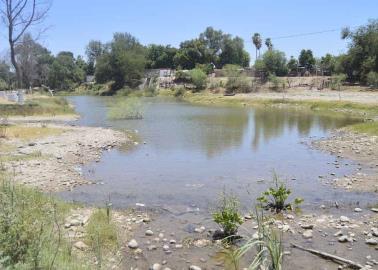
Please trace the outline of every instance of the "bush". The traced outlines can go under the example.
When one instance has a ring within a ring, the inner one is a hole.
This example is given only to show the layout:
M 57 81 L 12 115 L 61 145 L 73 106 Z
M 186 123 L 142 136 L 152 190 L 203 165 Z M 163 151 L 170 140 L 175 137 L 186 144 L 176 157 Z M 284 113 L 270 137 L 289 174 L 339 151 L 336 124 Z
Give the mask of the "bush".
M 336 75 L 331 77 L 330 88 L 333 90 L 341 90 L 341 85 L 342 87 L 343 81 L 344 83 L 347 77 L 345 74 L 338 74 Z
M 190 73 L 186 71 L 178 70 L 177 72 L 176 70 L 175 77 L 175 82 L 178 83 L 189 83 L 191 82 L 191 78 Z
M 243 220 L 239 212 L 239 202 L 235 195 L 230 194 L 226 194 L 226 192 L 223 192 L 219 201 L 218 206 L 216 210 L 213 214 L 213 219 L 222 229 L 224 238 L 236 235 L 238 230 L 239 225 L 243 224 Z
M 285 184 L 279 181 L 277 174 L 274 174 L 273 179 L 275 187 L 270 187 L 267 191 L 263 192 L 262 196 L 257 199 L 261 204 L 263 208 L 273 210 L 277 213 L 279 213 L 284 210 L 293 209 L 293 204 L 286 202 L 291 193 L 291 190 L 287 188 Z M 303 202 L 303 199 L 297 197 L 294 201 L 294 205 L 297 205 Z
M 139 98 L 134 97 L 130 97 L 130 98 L 123 99 L 117 102 L 111 106 L 108 112 L 108 118 L 113 120 L 128 119 L 142 119 L 143 117 L 143 108 L 142 104 L 139 99 Z
M 175 97 L 182 97 L 185 93 L 186 91 L 184 87 L 179 87 L 175 89 L 174 94 Z
M 248 93 L 252 91 L 252 89 L 251 85 L 246 76 L 241 75 L 240 77 L 229 77 L 226 84 L 226 93 Z
M 196 90 L 201 90 L 207 87 L 206 86 L 207 77 L 206 73 L 201 70 L 201 69 L 196 68 L 192 70 L 191 70 L 189 74 L 190 74 L 191 83 L 194 85 Z
M 3 91 L 8 89 L 8 85 L 4 80 L 0 78 L 0 91 Z
M 276 76 L 272 74 L 271 73 L 268 77 L 268 80 L 271 84 L 270 89 L 276 91 L 280 91 L 286 88 L 284 87 L 286 86 L 284 81 Z
M 376 89 L 378 88 L 378 72 L 374 72 L 372 71 L 368 73 L 367 78 L 367 82 L 368 84 L 371 88 Z
M 213 73 L 214 71 L 213 65 L 211 64 L 196 64 L 196 69 L 201 69 L 204 73 L 208 75 L 209 74 Z
M 109 213 L 104 209 L 97 209 L 91 216 L 89 220 L 86 228 L 87 236 L 87 241 L 91 247 L 95 250 L 99 248 L 99 244 L 104 248 L 116 246 L 118 242 L 117 238 L 118 239 L 116 227 L 110 216 L 110 211 Z

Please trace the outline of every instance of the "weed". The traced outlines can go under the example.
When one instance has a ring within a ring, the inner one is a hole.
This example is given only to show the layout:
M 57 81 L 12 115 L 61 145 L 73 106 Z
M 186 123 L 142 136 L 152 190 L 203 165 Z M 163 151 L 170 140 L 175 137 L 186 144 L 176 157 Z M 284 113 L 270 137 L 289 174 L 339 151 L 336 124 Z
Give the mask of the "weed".
M 108 112 L 108 118 L 111 119 L 115 120 L 126 119 L 142 119 L 143 117 L 143 106 L 139 98 L 133 97 L 128 98 L 122 99 L 111 106 Z
M 108 211 L 104 209 L 97 209 L 91 216 L 89 220 L 88 224 L 86 228 L 87 234 L 87 239 L 89 244 L 95 252 L 99 248 L 97 243 L 100 243 L 103 247 L 107 248 L 111 248 L 117 246 L 118 242 L 118 238 L 117 233 L 116 226 L 111 220 L 110 215 L 108 218 Z
M 239 202 L 236 196 L 232 194 L 227 194 L 224 190 L 219 200 L 217 209 L 213 212 L 213 220 L 222 228 L 223 232 L 223 238 L 225 238 L 237 235 L 238 227 L 244 222 L 239 212 Z
M 266 191 L 257 199 L 261 204 L 262 208 L 273 210 L 277 213 L 279 213 L 284 210 L 293 209 L 293 205 L 298 205 L 304 201 L 300 198 L 296 198 L 293 203 L 287 203 L 287 200 L 291 193 L 291 190 L 287 188 L 285 184 L 280 181 L 276 173 L 274 173 L 273 177 L 274 187 L 271 187 Z

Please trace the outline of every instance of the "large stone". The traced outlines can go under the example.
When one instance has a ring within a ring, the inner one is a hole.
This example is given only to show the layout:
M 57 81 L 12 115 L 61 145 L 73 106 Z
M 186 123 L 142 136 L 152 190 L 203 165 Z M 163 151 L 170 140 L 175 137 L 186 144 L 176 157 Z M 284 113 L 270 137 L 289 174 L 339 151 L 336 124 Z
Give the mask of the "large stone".
M 350 219 L 348 217 L 344 216 L 340 216 L 340 221 L 346 223 L 346 222 L 350 222 Z
M 128 247 L 132 249 L 137 249 L 139 245 L 138 246 L 138 242 L 134 239 L 133 239 L 128 243 Z
M 192 264 L 189 268 L 189 270 L 202 270 L 200 267 L 193 265 Z
M 147 230 L 145 233 L 146 236 L 152 236 L 154 234 L 152 230 Z
M 162 266 L 160 264 L 157 263 L 153 264 L 153 266 L 149 269 L 154 270 L 161 270 L 162 268 Z
M 369 238 L 371 239 L 367 239 L 365 242 L 366 244 L 371 245 L 378 245 L 378 240 L 373 238 Z

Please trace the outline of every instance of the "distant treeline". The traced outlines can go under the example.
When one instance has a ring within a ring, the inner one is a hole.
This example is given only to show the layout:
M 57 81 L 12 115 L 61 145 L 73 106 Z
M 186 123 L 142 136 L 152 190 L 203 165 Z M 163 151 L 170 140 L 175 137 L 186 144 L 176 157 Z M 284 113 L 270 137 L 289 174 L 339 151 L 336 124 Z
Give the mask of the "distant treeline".
M 86 47 L 86 60 L 81 56 L 76 57 L 70 52 L 60 52 L 55 56 L 46 48 L 33 39 L 30 34 L 25 34 L 16 48 L 17 61 L 21 69 L 23 88 L 45 85 L 56 90 L 71 90 L 85 81 L 87 76 L 94 76 L 97 83 L 111 83 L 111 88 L 115 91 L 126 86 L 132 88 L 140 84 L 145 69 L 159 69 L 166 68 L 180 70 L 200 69 L 205 73 L 210 73 L 215 68 L 220 69 L 227 65 L 235 65 L 243 68 L 250 67 L 251 58 L 245 48 L 243 39 L 209 27 L 196 38 L 182 42 L 178 49 L 170 46 L 152 44 L 147 46 L 142 45 L 135 37 L 128 33 L 115 33 L 112 40 L 106 43 L 96 40 L 90 41 Z M 264 74 L 277 76 L 296 75 L 301 72 L 310 72 L 319 71 L 326 75 L 343 74 L 348 81 L 378 87 L 378 20 L 372 20 L 354 31 L 345 28 L 341 34 L 342 39 L 349 39 L 349 48 L 347 53 L 336 56 L 329 54 L 319 58 L 315 57 L 310 49 L 303 49 L 298 58 L 291 57 L 287 59 L 284 53 L 276 49 L 270 38 L 265 39 L 266 50 L 261 56 L 262 39 L 259 33 L 255 33 L 251 39 L 256 48 L 256 60 L 253 67 L 256 71 Z M 0 62 L 0 90 L 10 88 L 16 79 L 6 59 Z

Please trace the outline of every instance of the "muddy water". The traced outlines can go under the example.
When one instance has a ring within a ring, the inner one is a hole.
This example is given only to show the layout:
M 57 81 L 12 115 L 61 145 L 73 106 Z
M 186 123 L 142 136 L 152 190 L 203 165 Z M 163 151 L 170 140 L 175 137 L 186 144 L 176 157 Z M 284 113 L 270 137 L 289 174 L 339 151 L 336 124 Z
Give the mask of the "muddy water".
M 144 120 L 122 120 L 110 121 L 107 117 L 108 105 L 114 101 L 110 98 L 96 97 L 70 97 L 69 99 L 76 107 L 77 112 L 81 114 L 81 118 L 76 124 L 81 125 L 109 127 L 122 130 L 131 130 L 137 135 L 140 144 L 132 148 L 113 150 L 104 154 L 100 162 L 91 164 L 83 168 L 83 173 L 99 184 L 79 188 L 71 192 L 61 194 L 65 199 L 102 205 L 109 198 L 115 206 L 124 208 L 140 203 L 152 208 L 166 209 L 176 214 L 192 211 L 207 211 L 223 189 L 231 190 L 239 196 L 244 207 L 250 207 L 253 201 L 270 183 L 273 169 L 277 172 L 293 190 L 296 195 L 305 198 L 305 208 L 333 201 L 352 203 L 356 202 L 365 203 L 370 202 L 367 194 L 349 193 L 323 185 L 318 176 L 331 179 L 351 172 L 357 169 L 356 165 L 349 161 L 340 159 L 340 168 L 334 167 L 335 157 L 325 153 L 310 149 L 306 144 L 309 140 L 326 136 L 330 130 L 344 126 L 356 120 L 350 118 L 330 115 L 322 115 L 304 111 L 292 111 L 285 109 L 260 109 L 225 107 L 213 107 L 199 106 L 170 99 L 144 98 Z

